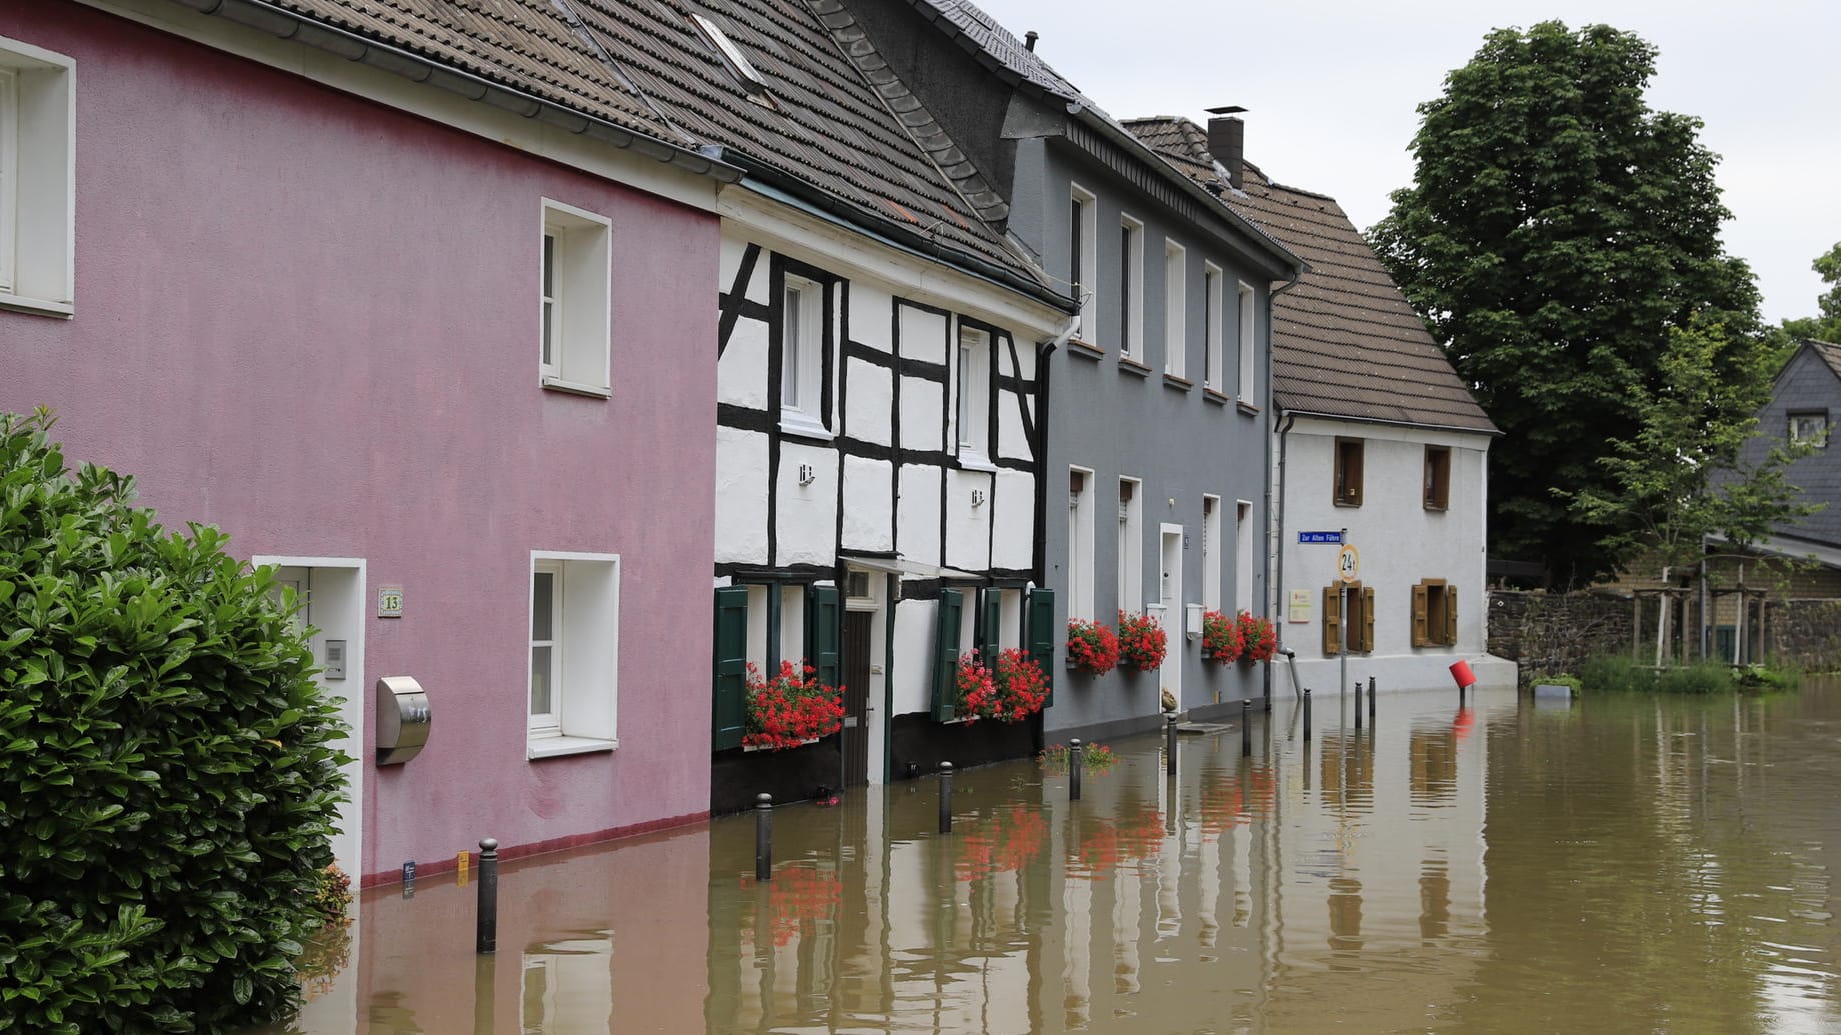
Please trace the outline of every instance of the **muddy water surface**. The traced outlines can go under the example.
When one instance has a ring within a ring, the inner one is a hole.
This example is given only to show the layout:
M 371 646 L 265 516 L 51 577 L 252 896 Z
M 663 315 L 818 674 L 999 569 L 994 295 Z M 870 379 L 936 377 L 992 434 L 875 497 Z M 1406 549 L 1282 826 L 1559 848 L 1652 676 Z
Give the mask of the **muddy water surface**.
M 315 983 L 306 1013 L 286 1031 L 303 1035 L 660 1032 L 1618 1032 L 1841 1032 L 1834 869 L 1841 853 L 1841 685 L 1825 680 L 1789 696 L 1696 700 L 1598 696 L 1561 708 L 1487 693 L 1460 711 L 1453 692 L 1382 694 L 1377 723 L 1355 730 L 1349 700 L 1318 700 L 1309 742 L 1290 699 L 1255 721 L 1254 757 L 1242 760 L 1238 728 L 1180 738 L 1178 776 L 1167 779 L 1160 736 L 1118 742 L 1118 764 L 1085 778 L 1083 801 L 1070 803 L 1067 774 L 1020 762 L 958 775 L 953 835 L 937 835 L 937 782 L 930 779 L 849 795 L 837 807 L 797 806 L 777 810 L 775 880 L 753 881 L 753 822 L 746 816 L 604 848 L 507 864 L 501 872 L 499 954 L 474 955 L 474 889 L 451 874 L 365 895 L 341 971 Z

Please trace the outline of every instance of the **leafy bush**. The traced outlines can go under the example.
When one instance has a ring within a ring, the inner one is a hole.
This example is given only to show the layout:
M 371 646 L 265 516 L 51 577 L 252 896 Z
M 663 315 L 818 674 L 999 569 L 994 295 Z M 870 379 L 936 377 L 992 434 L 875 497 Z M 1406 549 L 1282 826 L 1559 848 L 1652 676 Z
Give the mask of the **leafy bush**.
M 1528 686 L 1553 685 L 1567 687 L 1574 697 L 1578 697 L 1583 687 L 1582 681 L 1577 677 L 1569 675 L 1535 674 L 1528 679 Z
M 1618 656 L 1591 657 L 1581 668 L 1580 679 L 1585 689 L 1594 692 L 1650 692 L 1656 689 L 1656 675 L 1654 670 L 1638 665 L 1628 657 Z
M 225 535 L 195 524 L 186 535 L 165 533 L 149 510 L 134 507 L 132 479 L 89 465 L 70 473 L 43 411 L 32 416 L 0 415 L 0 730 L 0 961 L 0 1031 L 54 1033 L 218 1032 L 287 1014 L 300 999 L 292 964 L 303 936 L 322 922 L 314 907 L 343 785 L 337 711 L 311 680 L 313 659 L 266 569 L 253 572 L 225 553 Z
M 1735 670 L 1734 677 L 1739 690 L 1754 692 L 1784 691 L 1797 689 L 1801 682 L 1801 672 L 1793 668 L 1778 668 L 1766 665 L 1752 665 Z
M 1692 665 L 1666 669 L 1657 674 L 1655 688 L 1659 692 L 1675 694 L 1698 695 L 1729 692 L 1736 686 L 1732 669 L 1728 665 L 1718 662 L 1701 662 Z

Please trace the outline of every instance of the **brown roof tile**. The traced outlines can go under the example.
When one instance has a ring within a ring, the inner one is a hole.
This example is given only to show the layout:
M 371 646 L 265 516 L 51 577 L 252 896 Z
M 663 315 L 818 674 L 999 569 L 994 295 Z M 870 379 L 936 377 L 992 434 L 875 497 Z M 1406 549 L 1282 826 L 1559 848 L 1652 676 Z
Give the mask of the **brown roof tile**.
M 1208 150 L 1205 131 L 1185 118 L 1160 117 L 1125 121 L 1125 126 L 1179 170 L 1219 190 L 1223 201 L 1311 264 L 1297 286 L 1275 297 L 1273 307 L 1273 391 L 1281 409 L 1364 419 L 1492 432 L 1496 430 L 1364 239 L 1333 198 L 1276 183 L 1250 164 L 1245 171 L 1243 192 L 1232 191 Z

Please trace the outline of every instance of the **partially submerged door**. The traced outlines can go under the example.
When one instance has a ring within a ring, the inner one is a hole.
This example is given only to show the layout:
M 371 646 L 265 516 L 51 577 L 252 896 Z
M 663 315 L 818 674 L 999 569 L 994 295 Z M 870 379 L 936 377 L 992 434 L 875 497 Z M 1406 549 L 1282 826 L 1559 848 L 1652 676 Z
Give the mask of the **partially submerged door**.
M 870 698 L 872 638 L 876 613 L 871 611 L 850 610 L 845 612 L 842 650 L 845 716 L 842 737 L 844 785 L 850 787 L 867 785 L 870 730 L 868 703 Z

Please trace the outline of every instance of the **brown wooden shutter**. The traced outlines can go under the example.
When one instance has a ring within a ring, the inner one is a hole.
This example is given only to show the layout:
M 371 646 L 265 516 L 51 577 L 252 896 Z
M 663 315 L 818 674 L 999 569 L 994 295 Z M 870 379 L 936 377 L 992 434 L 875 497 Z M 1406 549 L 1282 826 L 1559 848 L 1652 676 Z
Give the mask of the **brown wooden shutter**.
M 1323 593 L 1322 651 L 1325 656 L 1333 656 L 1340 653 L 1341 627 L 1340 586 L 1332 585 L 1324 588 Z
M 1361 589 L 1363 623 L 1361 637 L 1361 651 L 1371 654 L 1375 648 L 1375 588 L 1369 587 Z
M 1445 615 L 1444 644 L 1456 646 L 1457 641 L 1457 604 L 1455 592 L 1455 586 L 1447 585 L 1444 590 L 1445 600 Z
M 1365 443 L 1361 440 L 1357 440 L 1352 451 L 1353 455 L 1352 472 L 1350 476 L 1351 501 L 1358 506 L 1363 502 L 1363 474 Z
M 1430 644 L 1428 624 L 1429 590 L 1424 583 L 1412 586 L 1412 646 L 1423 647 Z

